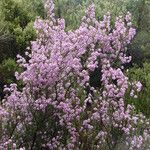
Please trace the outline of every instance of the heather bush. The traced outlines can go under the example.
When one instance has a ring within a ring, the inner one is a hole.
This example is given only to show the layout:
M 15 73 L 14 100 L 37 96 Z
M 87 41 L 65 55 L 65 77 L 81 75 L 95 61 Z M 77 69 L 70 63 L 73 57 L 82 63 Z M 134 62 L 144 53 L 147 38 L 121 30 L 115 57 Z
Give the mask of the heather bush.
M 23 82 L 24 86 L 20 91 L 15 83 L 4 89 L 6 96 L 0 108 L 1 126 L 1 133 L 0 148 L 3 149 L 53 149 L 73 149 L 90 150 L 94 149 L 103 150 L 114 150 L 121 144 L 121 149 L 146 149 L 146 143 L 149 133 L 149 121 L 140 113 L 136 113 L 134 106 L 127 103 L 126 94 L 130 93 L 130 96 L 137 97 L 137 93 L 141 91 L 142 85 L 139 81 L 131 82 L 123 71 L 123 65 L 131 61 L 131 57 L 126 55 L 127 48 L 135 34 L 135 30 L 132 26 L 131 19 L 131 14 L 129 13 L 124 17 L 117 17 L 114 26 L 110 25 L 111 19 L 109 14 L 105 15 L 102 21 L 97 21 L 95 15 L 95 9 L 94 4 L 89 6 L 79 28 L 73 31 L 65 31 L 65 19 L 55 18 L 54 9 L 54 4 L 52 0 L 48 0 L 45 4 L 45 8 L 47 12 L 47 19 L 43 20 L 38 17 L 34 24 L 37 34 L 37 40 L 31 42 L 31 46 L 26 53 L 26 59 L 18 55 L 18 62 L 25 70 L 21 73 L 15 73 L 17 79 Z M 100 76 L 99 86 L 95 86 L 91 85 L 91 78 L 96 69 Z

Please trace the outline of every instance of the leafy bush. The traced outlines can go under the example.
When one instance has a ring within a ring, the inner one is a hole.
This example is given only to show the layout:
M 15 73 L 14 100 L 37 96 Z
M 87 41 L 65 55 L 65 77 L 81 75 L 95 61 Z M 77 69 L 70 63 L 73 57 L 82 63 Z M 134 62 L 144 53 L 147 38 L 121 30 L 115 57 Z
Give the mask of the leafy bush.
M 14 77 L 13 75 L 17 69 L 17 65 L 15 60 L 11 59 L 6 59 L 1 63 L 0 68 L 0 73 L 1 71 L 0 80 L 0 99 L 3 98 L 3 91 L 4 85 L 7 85 L 16 81 L 15 79 L 15 75 Z
M 149 108 L 150 104 L 150 64 L 148 63 L 144 63 L 142 68 L 137 67 L 135 66 L 134 68 L 130 69 L 129 70 L 127 74 L 128 74 L 129 78 L 133 80 L 133 81 L 140 80 L 143 86 L 142 91 L 143 92 L 138 93 L 138 97 L 135 99 L 134 100 L 130 97 L 128 97 L 129 102 L 134 104 L 136 107 L 137 111 L 142 112 L 145 116 L 150 117 L 150 106 Z

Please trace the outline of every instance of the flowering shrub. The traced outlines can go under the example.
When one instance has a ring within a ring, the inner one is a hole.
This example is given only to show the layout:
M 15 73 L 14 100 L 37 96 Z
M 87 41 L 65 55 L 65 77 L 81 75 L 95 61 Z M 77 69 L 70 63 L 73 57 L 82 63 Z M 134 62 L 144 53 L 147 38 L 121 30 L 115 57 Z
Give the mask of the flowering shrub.
M 59 18 L 55 20 L 54 8 L 54 4 L 52 0 L 48 0 L 45 5 L 47 12 L 47 20 L 37 19 L 34 25 L 37 32 L 37 40 L 32 42 L 30 47 L 26 53 L 27 60 L 18 55 L 18 63 L 26 69 L 20 74 L 16 72 L 16 78 L 24 83 L 23 89 L 19 91 L 16 84 L 12 84 L 4 89 L 7 94 L 0 109 L 0 115 L 2 122 L 2 132 L 0 144 L 1 149 L 61 149 L 90 150 L 98 149 L 100 150 L 107 149 L 111 150 L 116 148 L 119 143 L 123 143 L 128 149 L 145 149 L 145 142 L 148 138 L 149 128 L 148 129 L 149 121 L 141 114 L 136 114 L 133 106 L 127 103 L 125 97 L 126 93 L 130 91 L 130 95 L 136 97 L 136 93 L 140 91 L 142 87 L 140 82 L 131 83 L 122 71 L 123 64 L 130 62 L 131 57 L 126 55 L 127 46 L 131 41 L 135 34 L 135 30 L 131 25 L 131 16 L 129 12 L 125 18 L 118 17 L 113 28 L 111 25 L 111 19 L 109 14 L 104 17 L 103 21 L 98 22 L 95 17 L 95 12 L 94 5 L 89 6 L 83 19 L 80 27 L 74 31 L 65 32 L 65 20 Z M 91 86 L 91 75 L 97 68 L 100 75 L 100 86 Z

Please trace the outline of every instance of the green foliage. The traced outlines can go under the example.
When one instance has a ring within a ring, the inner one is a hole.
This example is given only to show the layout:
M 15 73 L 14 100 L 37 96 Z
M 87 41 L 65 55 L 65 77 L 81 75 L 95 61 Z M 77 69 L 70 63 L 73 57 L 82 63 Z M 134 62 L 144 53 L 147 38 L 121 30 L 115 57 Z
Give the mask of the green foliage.
M 43 18 L 44 18 L 45 14 L 44 5 L 43 1 L 44 3 L 44 0 L 21 0 L 22 4 L 23 5 L 25 10 L 27 11 L 29 16 L 34 20 L 37 16 L 39 16 Z
M 130 80 L 133 79 L 133 81 L 141 81 L 141 82 L 143 86 L 143 87 L 142 91 L 138 94 L 138 98 L 136 99 L 132 99 L 129 95 L 128 100 L 128 102 L 131 103 L 135 104 L 136 107 L 138 111 L 142 112 L 142 113 L 148 117 L 150 117 L 150 63 L 144 63 L 142 68 L 140 68 L 136 66 L 128 71 L 127 73 Z
M 138 64 L 138 62 L 144 63 L 145 62 L 150 62 L 150 32 L 148 32 L 143 30 L 139 32 L 138 32 L 131 46 L 131 49 L 130 49 L 134 62 L 134 63 Z
M 7 59 L 5 60 L 4 60 L 0 66 L 1 78 L 5 83 L 9 84 L 13 82 L 14 81 L 14 77 L 11 75 L 14 74 L 17 69 L 18 68 L 15 60 L 13 59 Z
M 7 85 L 14 82 L 15 80 L 16 82 L 14 75 L 15 71 L 18 70 L 18 67 L 15 60 L 13 59 L 5 59 L 0 65 L 0 74 L 1 72 L 0 79 L 0 101 L 3 97 L 3 89 L 4 85 Z
M 127 2 L 126 5 L 127 9 L 131 12 L 134 17 L 134 22 L 138 29 L 143 30 L 143 29 L 145 30 L 149 30 L 150 28 L 149 23 L 150 25 L 150 19 L 149 21 L 150 15 L 150 4 L 149 0 L 128 0 L 128 4 Z
M 12 57 L 12 58 L 16 56 L 17 52 L 16 41 L 13 37 L 12 35 L 8 34 L 1 34 L 0 37 L 0 54 L 1 52 L 0 59 L 0 63 L 4 60 L 9 58 Z
M 137 34 L 133 42 L 132 46 L 132 50 L 133 50 L 138 47 L 138 51 L 140 51 L 143 55 L 143 61 L 149 62 L 150 54 L 150 1 L 148 0 L 129 0 L 129 2 L 127 4 L 127 9 L 131 12 L 133 16 L 134 24 L 137 28 Z
M 85 9 L 85 5 L 82 5 L 83 2 L 79 1 L 69 0 L 56 0 L 55 3 L 56 6 L 55 13 L 57 17 L 64 18 L 66 22 L 65 21 L 67 28 L 67 30 L 70 30 L 76 28 L 80 24 L 82 17 L 84 14 Z
M 28 14 L 28 12 L 24 11 L 23 6 L 20 5 L 20 3 L 13 0 L 2 0 L 1 2 L 2 18 L 4 18 L 5 21 L 10 22 L 11 22 L 11 25 L 13 25 L 12 31 L 14 27 L 19 25 L 20 27 L 24 28 L 31 19 L 30 18 Z
M 30 41 L 33 41 L 31 40 L 35 39 L 36 35 L 35 31 L 33 27 L 33 22 L 29 22 L 25 28 L 23 29 L 20 27 L 14 29 L 14 36 L 16 37 L 16 41 L 18 44 L 20 48 L 19 51 L 20 49 L 19 53 L 21 53 L 21 50 L 25 50 L 28 45 L 29 47 Z
M 12 50 L 17 52 L 16 53 L 24 54 L 24 51 L 29 44 L 30 41 L 35 39 L 36 36 L 35 31 L 33 28 L 33 23 L 37 15 L 40 15 L 41 12 L 41 16 L 45 16 L 44 15 L 44 8 L 42 8 L 43 5 L 42 0 L 38 0 L 36 1 L 34 0 L 26 2 L 23 0 L 2 0 L 0 3 L 1 4 L 0 7 L 1 10 L 0 17 L 2 20 L 0 25 L 3 24 L 7 24 L 7 29 L 3 30 L 3 32 L 1 33 L 7 32 L 11 35 L 16 42 L 15 49 Z M 41 10 L 42 11 L 38 12 L 37 12 L 40 8 Z M 16 57 L 13 54 L 12 58 Z M 1 25 L 0 28 L 3 28 Z M 0 50 L 1 52 L 1 48 Z

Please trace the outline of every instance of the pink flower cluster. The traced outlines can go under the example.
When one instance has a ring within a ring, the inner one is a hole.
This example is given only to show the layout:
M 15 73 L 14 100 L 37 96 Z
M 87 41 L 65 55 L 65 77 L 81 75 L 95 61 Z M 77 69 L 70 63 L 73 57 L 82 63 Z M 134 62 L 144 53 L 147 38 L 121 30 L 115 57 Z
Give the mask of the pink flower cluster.
M 129 12 L 125 18 L 117 17 L 114 27 L 111 26 L 111 18 L 109 14 L 104 17 L 103 21 L 97 21 L 95 15 L 95 8 L 93 4 L 87 9 L 86 14 L 82 20 L 81 26 L 74 31 L 65 31 L 65 19 L 55 19 L 54 10 L 54 4 L 52 0 L 48 0 L 45 5 L 47 13 L 48 19 L 44 20 L 37 18 L 34 25 L 37 32 L 37 40 L 32 42 L 30 47 L 26 53 L 27 62 L 25 58 L 18 56 L 18 62 L 25 70 L 20 74 L 16 72 L 16 78 L 24 83 L 24 87 L 20 91 L 15 83 L 5 88 L 6 96 L 0 109 L 0 116 L 2 119 L 2 135 L 0 143 L 0 149 L 6 149 L 10 148 L 15 149 L 56 149 L 69 150 L 73 149 L 77 150 L 82 149 L 96 149 L 100 150 L 107 149 L 115 149 L 118 144 L 124 142 L 126 146 L 132 149 L 142 149 L 145 141 L 148 137 L 149 129 L 149 122 L 143 115 L 135 113 L 135 108 L 126 102 L 126 95 L 129 90 L 133 93 L 141 91 L 142 86 L 139 82 L 135 83 L 131 83 L 121 69 L 122 64 L 130 62 L 131 57 L 126 55 L 127 46 L 131 41 L 135 34 L 135 29 L 131 27 L 131 16 Z M 90 86 L 90 74 L 97 68 L 102 68 L 98 70 L 102 75 L 100 88 Z M 86 88 L 90 88 L 91 93 L 86 92 Z

